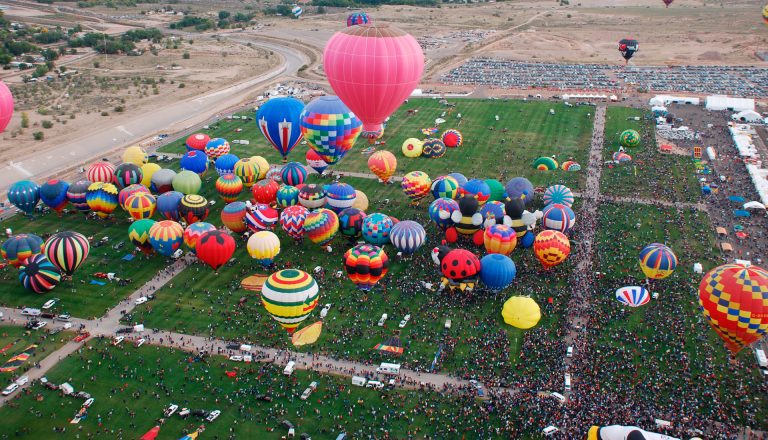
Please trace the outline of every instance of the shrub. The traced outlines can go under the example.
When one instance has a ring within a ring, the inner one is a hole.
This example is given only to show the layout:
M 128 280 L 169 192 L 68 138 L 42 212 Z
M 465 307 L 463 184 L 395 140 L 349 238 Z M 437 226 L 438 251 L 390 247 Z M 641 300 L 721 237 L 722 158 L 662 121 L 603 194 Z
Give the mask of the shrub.
M 41 124 L 44 129 L 48 129 L 52 128 L 53 124 L 53 122 L 49 120 L 43 120 Z
M 39 141 L 43 140 L 44 138 L 44 134 L 42 131 L 38 131 L 34 133 L 33 132 L 33 136 L 34 140 Z

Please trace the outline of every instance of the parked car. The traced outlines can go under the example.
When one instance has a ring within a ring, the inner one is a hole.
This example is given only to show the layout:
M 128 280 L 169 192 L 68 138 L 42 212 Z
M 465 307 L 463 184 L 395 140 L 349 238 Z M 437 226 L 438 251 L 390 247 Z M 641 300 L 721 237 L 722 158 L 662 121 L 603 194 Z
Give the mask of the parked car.
M 232 361 L 238 362 L 242 362 L 243 358 L 241 355 L 233 355 L 229 357 L 229 360 Z
M 55 319 L 59 321 L 66 322 L 70 320 L 71 319 L 71 315 L 69 314 L 61 314 L 57 316 L 56 317 Z
M 87 407 L 86 408 L 91 406 L 95 400 L 95 399 L 91 397 L 84 402 L 83 407 Z
M 42 309 L 46 310 L 51 308 L 56 304 L 56 300 L 54 299 L 50 299 L 43 304 Z
M 263 394 L 256 396 L 256 400 L 258 400 L 266 402 L 272 402 L 273 398 L 271 396 Z
M 118 336 L 113 340 L 112 345 L 116 346 L 120 344 L 124 339 L 126 337 L 122 336 Z
M 141 338 L 136 341 L 136 346 L 139 347 L 140 347 L 147 341 L 143 338 Z
M 43 321 L 38 321 L 32 328 L 33 330 L 37 330 L 42 328 L 46 326 L 47 324 L 47 322 Z
M 199 410 L 193 410 L 191 413 L 192 416 L 197 417 L 204 418 L 208 416 L 209 412 L 205 410 L 201 409 L 197 409 Z
M 181 418 L 185 418 L 189 416 L 190 414 L 190 410 L 187 408 L 182 408 L 181 411 L 180 410 L 178 414 Z
M 172 404 L 164 411 L 165 418 L 166 417 L 171 417 L 178 409 L 178 405 Z
M 73 340 L 75 342 L 81 342 L 90 337 L 90 333 L 89 332 L 85 332 L 77 335 Z
M 116 330 L 116 334 L 123 334 L 132 333 L 133 331 L 133 327 L 124 327 Z
M 207 416 L 205 420 L 209 422 L 209 423 L 212 422 L 218 418 L 221 413 L 221 411 L 219 410 L 214 410 Z
M 147 297 L 143 296 L 136 299 L 135 302 L 136 305 L 140 305 L 145 303 L 148 301 Z
M 2 393 L 3 396 L 7 396 L 13 393 L 19 389 L 19 385 L 15 383 L 12 383 L 3 390 Z

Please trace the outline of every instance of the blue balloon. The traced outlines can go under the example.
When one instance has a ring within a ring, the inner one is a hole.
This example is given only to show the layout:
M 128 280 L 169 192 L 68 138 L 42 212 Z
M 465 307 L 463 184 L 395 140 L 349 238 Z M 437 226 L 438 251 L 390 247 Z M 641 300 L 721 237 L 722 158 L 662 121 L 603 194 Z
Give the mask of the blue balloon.
M 234 174 L 234 167 L 236 163 L 241 159 L 234 154 L 228 153 L 217 158 L 215 162 L 215 167 L 217 172 L 219 176 L 226 174 Z
M 390 232 L 390 241 L 397 250 L 406 254 L 412 254 L 420 248 L 424 244 L 426 236 L 426 232 L 422 225 L 414 221 L 409 220 L 405 220 L 399 222 L 393 226 Z
M 489 201 L 479 210 L 482 216 L 484 221 L 490 218 L 495 219 L 496 223 L 501 223 L 505 215 L 505 211 L 504 204 L 500 202 L 496 201 Z
M 156 202 L 156 209 L 163 217 L 169 220 L 178 221 L 180 217 L 179 214 L 179 206 L 181 201 L 184 196 L 181 192 L 175 191 L 169 191 L 158 196 Z
M 349 184 L 338 182 L 323 186 L 326 193 L 326 206 L 338 214 L 343 210 L 350 207 L 354 204 L 357 195 L 354 188 Z
M 283 156 L 284 160 L 293 148 L 300 142 L 302 135 L 300 124 L 300 116 L 304 108 L 304 104 L 297 99 L 289 97 L 279 97 L 270 99 L 260 107 L 256 114 L 256 122 L 260 130 L 270 144 Z
M 180 166 L 182 170 L 188 170 L 200 175 L 204 174 L 208 168 L 208 156 L 202 152 L 194 150 L 187 152 L 180 160 Z
M 509 286 L 516 276 L 516 267 L 513 261 L 507 256 L 495 253 L 489 254 L 483 257 L 480 262 L 481 263 L 480 278 L 485 285 L 489 289 L 493 291 L 499 291 Z
M 67 192 L 70 186 L 68 182 L 61 180 L 53 179 L 43 184 L 40 188 L 40 199 L 45 205 L 57 211 L 62 210 L 68 201 L 67 196 Z
M 509 198 L 514 199 L 522 198 L 527 206 L 534 201 L 534 188 L 530 181 L 523 177 L 516 177 L 507 182 L 505 189 Z
M 445 231 L 446 229 L 454 224 L 451 218 L 452 213 L 459 210 L 459 204 L 455 200 L 446 198 L 438 198 L 431 203 L 428 209 L 429 217 L 441 230 Z
M 34 182 L 27 180 L 22 180 L 14 183 L 8 190 L 8 198 L 11 203 L 19 209 L 27 214 L 31 214 L 38 203 L 40 199 L 40 187 Z
M 535 234 L 531 231 L 529 231 L 523 235 L 520 241 L 520 245 L 521 244 L 523 248 L 529 248 L 533 245 L 535 238 Z
M 463 174 L 456 172 L 455 173 L 451 173 L 447 176 L 453 177 L 458 183 L 460 188 L 464 188 L 463 187 L 468 181 L 468 180 Z

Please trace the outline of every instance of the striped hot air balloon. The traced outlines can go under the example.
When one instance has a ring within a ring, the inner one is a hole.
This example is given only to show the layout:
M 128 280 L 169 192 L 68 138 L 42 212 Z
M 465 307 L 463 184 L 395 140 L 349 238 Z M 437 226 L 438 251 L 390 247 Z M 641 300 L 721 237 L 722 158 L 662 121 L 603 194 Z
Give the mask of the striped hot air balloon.
M 319 288 L 314 279 L 306 272 L 294 269 L 286 269 L 272 274 L 267 279 L 262 288 L 261 294 L 262 302 L 267 312 L 291 335 L 301 322 L 305 320 L 316 306 L 319 299 Z
M 210 211 L 207 199 L 202 196 L 195 194 L 190 194 L 183 197 L 180 202 L 178 210 L 180 218 L 186 221 L 187 224 L 204 221 L 208 216 Z
M 325 186 L 324 190 L 326 194 L 326 206 L 337 214 L 343 210 L 352 206 L 356 200 L 357 194 L 354 188 L 349 184 L 341 182 L 337 182 Z
M 221 138 L 213 138 L 208 141 L 205 146 L 204 151 L 208 158 L 212 160 L 216 160 L 217 158 L 226 154 L 230 152 L 230 146 L 229 142 L 225 139 Z
M 432 182 L 431 189 L 432 194 L 436 199 L 441 198 L 455 199 L 459 193 L 459 184 L 457 180 L 450 176 L 439 176 Z
M 90 165 L 86 173 L 86 176 L 88 180 L 94 183 L 96 182 L 113 183 L 115 182 L 115 166 L 106 161 L 99 161 L 101 162 L 96 162 Z
M 83 235 L 73 231 L 64 231 L 55 234 L 46 240 L 43 252 L 50 262 L 54 264 L 64 274 L 70 276 L 81 266 L 88 256 L 90 248 L 89 240 Z
M 309 209 L 314 209 L 323 207 L 326 203 L 326 194 L 324 189 L 321 185 L 313 184 L 308 184 L 299 189 L 299 204 Z
M 673 251 L 666 245 L 658 243 L 652 243 L 643 248 L 640 253 L 639 262 L 641 268 L 647 278 L 654 279 L 663 279 L 671 275 L 674 271 L 677 265 L 677 258 Z
M 5 260 L 12 266 L 17 268 L 21 266 L 26 259 L 34 255 L 39 254 L 43 251 L 43 240 L 38 235 L 27 233 L 14 235 L 4 242 L 0 248 L 0 253 Z
M 236 201 L 243 189 L 243 184 L 241 179 L 237 176 L 233 174 L 223 174 L 215 181 L 215 188 L 225 203 L 230 203 Z
M 154 250 L 159 254 L 168 257 L 172 255 L 175 251 L 181 247 L 183 240 L 184 229 L 179 223 L 169 220 L 164 220 L 155 223 L 150 229 L 149 234 L 150 242 Z
M 260 173 L 260 169 L 257 163 L 251 158 L 242 158 L 234 165 L 234 174 L 241 179 L 244 185 L 249 188 L 257 181 Z
M 143 173 L 140 167 L 133 163 L 128 162 L 120 165 L 115 169 L 115 182 L 119 190 L 133 184 L 140 184 L 143 179 Z
M 214 225 L 204 222 L 196 222 L 187 226 L 183 234 L 183 241 L 186 246 L 190 249 L 192 253 L 195 253 L 196 246 L 199 239 L 204 233 L 212 231 L 217 229 Z
M 154 251 L 149 240 L 149 232 L 152 226 L 156 223 L 155 220 L 147 219 L 143 219 L 132 222 L 129 226 L 128 231 L 128 237 L 132 244 L 133 244 L 144 253 L 149 255 Z
M 397 167 L 397 159 L 391 152 L 384 150 L 378 150 L 371 155 L 368 160 L 367 163 L 369 170 L 380 179 L 384 183 L 388 182 L 391 177 L 395 172 Z
M 455 148 L 460 147 L 463 143 L 463 138 L 462 133 L 455 129 L 449 129 L 442 133 L 441 139 L 445 146 L 449 148 Z
M 83 212 L 89 212 L 90 208 L 87 203 L 87 188 L 93 183 L 88 180 L 80 180 L 70 185 L 67 191 L 67 198 L 76 210 Z
M 297 162 L 290 162 L 281 168 L 281 178 L 283 183 L 287 185 L 294 186 L 302 185 L 307 177 L 308 173 L 305 167 L 301 164 Z
M 86 195 L 86 200 L 90 209 L 96 213 L 101 218 L 105 218 L 112 214 L 118 205 L 118 191 L 115 185 L 110 183 L 94 182 L 88 188 Z
M 252 234 L 247 243 L 247 250 L 250 256 L 266 268 L 273 263 L 274 259 L 280 252 L 280 241 L 277 235 L 270 231 L 260 231 Z
M 392 228 L 389 235 L 390 241 L 397 250 L 406 254 L 412 254 L 418 250 L 425 242 L 426 232 L 422 225 L 414 221 L 408 220 L 397 222 Z
M 496 253 L 505 255 L 509 255 L 515 249 L 517 242 L 517 235 L 513 228 L 502 224 L 495 224 L 485 229 L 484 236 L 484 244 L 485 248 L 488 253 Z
M 228 204 L 223 208 L 220 215 L 223 225 L 233 232 L 238 233 L 244 233 L 247 229 L 245 218 L 247 211 L 247 205 L 243 202 L 237 201 Z
M 542 222 L 544 228 L 556 230 L 566 234 L 575 224 L 575 215 L 572 209 L 565 205 L 555 203 L 546 206 L 543 211 Z
M 246 224 L 251 231 L 256 232 L 264 230 L 272 230 L 279 220 L 279 214 L 278 210 L 266 204 L 258 203 L 251 207 L 251 209 L 247 211 L 245 218 Z
M 277 206 L 282 209 L 292 206 L 299 204 L 299 194 L 300 190 L 296 187 L 287 185 L 283 185 L 277 190 L 276 198 Z
M 389 262 L 388 257 L 382 248 L 374 245 L 366 244 L 362 244 L 347 250 L 343 258 L 346 271 L 349 278 L 360 290 L 367 291 L 374 287 L 388 272 Z
M 650 294 L 645 288 L 638 286 L 626 286 L 616 290 L 615 296 L 618 301 L 623 304 L 632 307 L 638 307 L 647 304 L 650 300 Z
M 29 258 L 25 261 L 24 265 L 19 268 L 19 279 L 22 285 L 27 289 L 36 293 L 41 294 L 51 290 L 61 281 L 61 271 L 49 261 L 48 258 L 41 254 L 37 254 Z
M 125 210 L 130 214 L 133 219 L 138 220 L 151 218 L 154 214 L 156 209 L 156 200 L 154 196 L 150 194 L 142 192 L 131 195 L 125 202 Z
M 325 246 L 329 244 L 339 229 L 339 221 L 336 213 L 328 209 L 323 208 L 310 212 L 307 216 L 304 223 L 304 228 L 308 237 L 312 242 L 321 246 Z
M 310 213 L 308 209 L 300 205 L 293 205 L 285 208 L 280 215 L 280 223 L 282 230 L 286 232 L 290 237 L 297 241 L 303 239 L 305 232 L 304 224 L 307 216 Z
M 556 184 L 548 187 L 543 194 L 543 201 L 545 206 L 555 203 L 571 207 L 574 201 L 574 197 L 572 191 L 567 187 L 560 184 Z
M 119 191 L 118 196 L 118 203 L 125 211 L 126 207 L 126 202 L 128 198 L 135 194 L 140 193 L 151 194 L 149 190 L 142 185 L 138 184 L 134 184 L 126 187 Z
M 304 138 L 310 146 L 326 164 L 332 165 L 338 162 L 353 146 L 362 130 L 362 121 L 336 96 L 321 96 L 310 102 L 304 109 L 301 115 L 300 127 Z

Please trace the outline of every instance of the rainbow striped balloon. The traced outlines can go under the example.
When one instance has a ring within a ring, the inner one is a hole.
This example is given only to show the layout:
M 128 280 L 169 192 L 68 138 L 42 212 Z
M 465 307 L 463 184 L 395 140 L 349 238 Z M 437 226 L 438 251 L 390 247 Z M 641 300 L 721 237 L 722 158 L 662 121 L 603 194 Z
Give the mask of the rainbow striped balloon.
M 184 230 L 180 224 L 174 221 L 168 220 L 164 220 L 156 223 L 149 230 L 150 242 L 153 248 L 159 254 L 168 257 L 172 255 L 181 245 L 183 241 Z
M 301 322 L 305 320 L 316 306 L 319 299 L 319 288 L 314 279 L 306 272 L 294 269 L 286 269 L 272 274 L 267 279 L 262 288 L 261 294 L 262 302 L 267 312 L 291 335 Z
M 136 220 L 146 219 L 150 218 L 154 215 L 156 208 L 156 198 L 151 194 L 142 192 L 138 192 L 130 196 L 125 202 L 125 210 Z
M 54 234 L 45 243 L 43 252 L 50 262 L 60 269 L 62 273 L 71 276 L 77 268 L 81 266 L 89 254 L 90 247 L 88 239 L 83 235 L 77 232 L 71 231 L 65 231 Z
M 339 228 L 339 223 L 338 216 L 332 211 L 328 209 L 322 208 L 308 214 L 304 223 L 304 228 L 308 237 L 312 242 L 321 246 L 326 246 L 333 238 L 336 234 Z
M 19 268 L 19 279 L 22 285 L 27 289 L 39 294 L 52 290 L 61 280 L 61 274 L 58 268 L 53 265 L 43 254 L 37 254 L 27 259 L 24 265 Z

